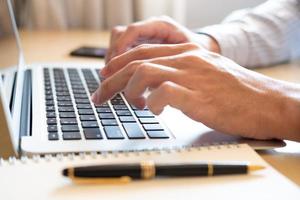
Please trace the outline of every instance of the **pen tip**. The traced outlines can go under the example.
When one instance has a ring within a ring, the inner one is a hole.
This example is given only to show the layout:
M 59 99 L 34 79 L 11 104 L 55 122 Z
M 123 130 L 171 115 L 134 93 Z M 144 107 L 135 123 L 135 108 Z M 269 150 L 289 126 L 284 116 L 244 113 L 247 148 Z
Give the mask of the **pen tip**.
M 251 165 L 249 166 L 248 167 L 248 172 L 260 170 L 265 169 L 265 167 L 260 165 Z
M 68 169 L 63 169 L 62 174 L 64 176 L 68 176 L 69 172 L 68 174 Z

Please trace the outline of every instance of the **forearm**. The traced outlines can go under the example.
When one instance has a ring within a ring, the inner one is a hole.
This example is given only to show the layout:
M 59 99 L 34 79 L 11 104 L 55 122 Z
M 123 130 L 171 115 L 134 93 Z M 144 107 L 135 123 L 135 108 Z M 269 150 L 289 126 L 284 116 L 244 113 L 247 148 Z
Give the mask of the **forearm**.
M 300 56 L 300 48 L 299 44 L 300 38 L 300 7 L 296 0 L 276 1 L 272 0 L 248 12 L 238 19 L 232 19 L 228 20 L 222 24 L 205 27 L 199 30 L 212 36 L 217 42 L 219 46 L 221 54 L 233 60 L 243 66 L 249 67 L 256 66 L 264 66 L 289 60 Z

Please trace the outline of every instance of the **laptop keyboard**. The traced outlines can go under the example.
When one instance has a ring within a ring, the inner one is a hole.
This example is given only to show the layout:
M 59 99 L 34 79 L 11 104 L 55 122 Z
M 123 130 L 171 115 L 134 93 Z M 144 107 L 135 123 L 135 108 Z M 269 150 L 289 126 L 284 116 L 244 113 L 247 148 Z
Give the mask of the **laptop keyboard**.
M 94 74 L 100 74 L 98 69 L 93 73 L 92 69 L 83 69 L 67 68 L 69 69 L 56 68 L 52 69 L 48 68 L 43 68 L 44 78 L 45 101 L 46 109 L 46 115 L 48 135 L 48 139 L 53 141 L 62 140 L 100 140 L 105 138 L 111 140 L 134 139 L 167 139 L 169 136 L 154 115 L 146 108 L 143 110 L 139 110 L 133 106 L 129 105 L 121 94 L 117 94 L 109 101 L 101 105 L 94 105 L 90 100 L 90 96 L 98 87 L 98 78 L 103 81 L 102 77 L 95 77 Z

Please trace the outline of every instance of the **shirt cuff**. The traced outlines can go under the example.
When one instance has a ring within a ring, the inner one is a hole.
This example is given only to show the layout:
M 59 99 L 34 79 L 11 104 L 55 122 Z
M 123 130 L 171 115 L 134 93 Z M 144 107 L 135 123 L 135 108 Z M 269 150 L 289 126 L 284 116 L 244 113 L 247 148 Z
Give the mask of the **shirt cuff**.
M 205 27 L 197 30 L 196 32 L 201 34 L 206 34 L 210 36 L 216 40 L 220 48 L 221 54 L 222 55 L 229 58 L 242 65 L 246 64 L 246 60 L 248 53 L 248 49 L 246 48 L 247 44 L 244 44 L 247 40 L 242 32 L 242 29 L 237 24 L 231 23 L 228 23 L 224 24 L 219 24 Z

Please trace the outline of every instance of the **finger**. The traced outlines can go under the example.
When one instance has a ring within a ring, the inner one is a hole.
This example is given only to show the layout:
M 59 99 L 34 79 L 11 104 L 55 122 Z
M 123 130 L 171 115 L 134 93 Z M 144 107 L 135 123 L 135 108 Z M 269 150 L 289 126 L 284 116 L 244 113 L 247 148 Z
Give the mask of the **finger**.
M 137 47 L 118 56 L 113 59 L 105 66 L 103 70 L 105 70 L 105 77 L 107 77 L 113 74 L 125 66 L 129 63 L 135 60 L 142 60 L 160 57 L 162 57 L 180 54 L 187 51 L 193 50 L 199 48 L 196 44 L 190 43 L 184 43 L 180 44 L 163 44 L 165 45 L 159 44 L 144 44 Z
M 126 28 L 125 26 L 117 26 L 113 28 L 111 32 L 109 48 L 105 57 L 105 62 L 107 63 L 111 58 L 112 51 L 114 46 L 115 46 L 115 44 L 123 33 L 125 32 Z
M 117 73 L 110 77 L 104 80 L 100 85 L 97 90 L 93 93 L 92 97 L 92 101 L 96 104 L 101 104 L 108 100 L 116 93 L 122 91 L 126 85 L 129 79 L 132 75 L 135 70 L 135 69 L 141 62 L 134 61 L 136 62 L 132 62 L 125 67 Z
M 106 79 L 100 86 L 92 96 L 94 103 L 99 104 L 100 104 L 106 101 L 112 97 L 115 93 L 122 91 L 135 71 L 137 67 L 138 67 L 142 64 L 147 63 L 153 63 L 165 65 L 175 69 L 178 67 L 178 69 L 185 66 L 184 63 L 185 59 L 194 59 L 196 58 L 192 56 L 190 57 L 184 57 L 183 61 L 181 55 L 176 55 L 174 56 L 162 57 L 162 58 L 146 60 L 136 61 L 131 62 L 122 69 Z
M 162 82 L 169 81 L 179 82 L 180 83 L 181 78 L 179 72 L 173 68 L 168 67 L 151 63 L 144 63 L 139 66 L 129 80 L 124 90 L 124 94 L 125 94 L 127 100 L 132 104 L 139 108 L 143 108 L 145 105 L 145 99 L 143 95 L 147 90 L 149 88 L 157 88 Z
M 142 38 L 147 39 L 160 39 L 161 43 L 169 36 L 169 32 L 171 27 L 170 24 L 166 23 L 165 21 L 159 20 L 155 20 L 151 20 L 143 21 L 134 23 L 128 26 L 126 30 L 119 39 L 117 43 L 115 45 L 112 54 L 116 56 L 121 54 L 125 52 L 128 48 L 132 47 L 138 40 Z
M 158 115 L 163 111 L 164 107 L 168 105 L 172 107 L 176 108 L 180 110 L 186 114 L 189 115 L 193 109 L 193 105 L 191 101 L 191 98 L 193 95 L 192 91 L 188 89 L 173 82 L 163 82 L 157 89 L 153 90 L 146 100 L 146 104 L 151 111 L 155 114 Z

